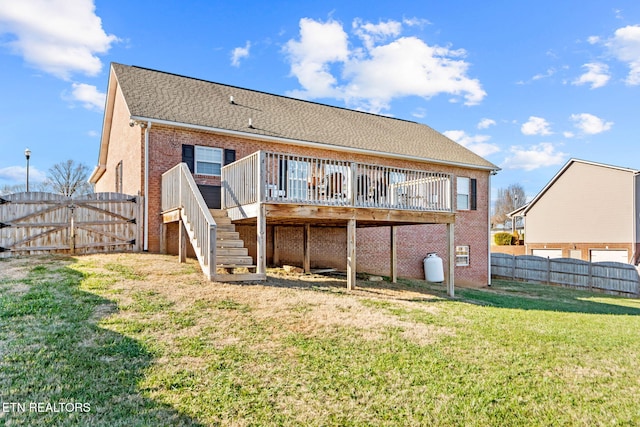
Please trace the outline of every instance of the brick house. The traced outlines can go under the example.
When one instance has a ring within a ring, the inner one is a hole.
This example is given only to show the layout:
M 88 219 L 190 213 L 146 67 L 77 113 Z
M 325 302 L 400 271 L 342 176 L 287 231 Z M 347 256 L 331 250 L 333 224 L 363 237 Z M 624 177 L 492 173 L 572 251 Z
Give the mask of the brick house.
M 368 273 L 423 278 L 423 258 L 432 251 L 442 256 L 451 294 L 454 274 L 459 284 L 482 285 L 489 283 L 489 202 L 490 178 L 499 168 L 431 128 L 418 123 L 264 93 L 143 68 L 113 63 L 111 67 L 98 164 L 89 179 L 97 191 L 114 191 L 145 196 L 144 250 L 175 252 L 182 250 L 180 221 L 188 221 L 184 201 L 168 201 L 179 192 L 176 165 L 182 164 L 184 179 L 194 183 L 200 196 L 215 217 L 211 227 L 220 235 L 232 230 L 243 242 L 252 267 L 262 274 L 266 265 L 293 264 L 309 268 L 324 267 L 348 270 L 350 279 L 356 270 Z M 189 235 L 192 246 L 209 238 Z M 223 243 L 208 247 L 220 257 Z
M 640 247 L 638 243 L 640 235 L 640 170 L 631 169 L 578 159 L 570 159 L 531 202 L 510 214 L 515 217 L 525 217 L 525 245 L 527 254 L 553 258 L 574 258 L 592 262 L 609 261 L 638 264 Z

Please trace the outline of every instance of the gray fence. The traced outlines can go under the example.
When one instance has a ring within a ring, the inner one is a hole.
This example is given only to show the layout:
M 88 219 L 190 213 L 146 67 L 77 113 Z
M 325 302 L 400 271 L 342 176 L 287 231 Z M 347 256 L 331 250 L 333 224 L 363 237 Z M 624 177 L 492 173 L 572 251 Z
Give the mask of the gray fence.
M 614 262 L 598 262 L 594 263 L 577 259 L 563 258 L 553 259 L 527 255 L 516 256 L 499 253 L 491 253 L 491 271 L 492 277 L 551 284 L 593 290 L 598 290 L 610 293 L 640 297 L 640 277 L 638 271 L 633 265 Z

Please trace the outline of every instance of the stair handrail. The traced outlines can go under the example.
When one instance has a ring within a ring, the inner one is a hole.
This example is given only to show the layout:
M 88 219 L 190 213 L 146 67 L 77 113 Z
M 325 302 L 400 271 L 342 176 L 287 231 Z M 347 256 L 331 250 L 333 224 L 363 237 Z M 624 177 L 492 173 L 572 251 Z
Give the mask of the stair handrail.
M 181 163 L 162 174 L 162 212 L 180 208 L 180 216 L 185 227 L 189 232 L 197 258 L 205 275 L 210 279 L 215 278 L 216 268 L 216 239 L 217 225 L 211 214 L 207 205 L 186 163 Z

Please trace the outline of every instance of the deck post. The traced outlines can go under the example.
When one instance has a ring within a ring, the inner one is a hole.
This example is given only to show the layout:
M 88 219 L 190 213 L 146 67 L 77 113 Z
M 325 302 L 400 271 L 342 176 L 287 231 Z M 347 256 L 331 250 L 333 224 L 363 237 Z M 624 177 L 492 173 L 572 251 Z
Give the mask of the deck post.
M 186 261 L 187 242 L 185 226 L 183 221 L 181 218 L 179 221 L 179 263 L 185 263 Z
M 310 265 L 310 236 L 311 224 L 308 223 L 304 225 L 303 239 L 304 251 L 304 261 L 303 268 L 305 273 L 310 273 L 311 268 Z
M 449 259 L 448 264 L 447 290 L 447 294 L 451 297 L 455 296 L 454 286 L 455 280 L 455 258 L 454 223 L 447 223 L 447 243 Z
M 164 222 L 162 224 L 160 240 L 160 252 L 163 254 L 167 254 L 167 232 L 168 224 Z
M 266 226 L 266 206 L 264 203 L 266 195 L 266 156 L 264 151 L 258 151 L 258 160 L 256 163 L 257 190 L 258 200 L 257 199 L 258 209 L 256 221 L 257 223 L 256 229 L 257 233 L 256 260 L 256 273 L 261 274 L 266 274 L 267 244 L 266 237 L 267 233 Z
M 266 274 L 266 207 L 263 203 L 259 203 L 259 206 L 257 216 L 257 233 L 256 262 L 256 272 L 259 274 Z
M 355 288 L 356 280 L 356 219 L 349 219 L 347 226 L 347 290 L 352 290 Z
M 390 229 L 390 276 L 392 283 L 397 283 L 397 226 L 391 226 Z

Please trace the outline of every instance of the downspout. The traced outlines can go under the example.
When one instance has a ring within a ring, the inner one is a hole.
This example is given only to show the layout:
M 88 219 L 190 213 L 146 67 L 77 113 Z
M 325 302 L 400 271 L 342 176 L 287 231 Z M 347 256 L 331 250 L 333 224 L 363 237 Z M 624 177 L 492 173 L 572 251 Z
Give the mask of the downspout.
M 638 210 L 637 212 L 638 202 L 637 185 L 638 177 L 640 177 L 640 173 L 635 173 L 633 176 L 633 208 L 632 206 L 633 216 L 632 230 L 633 240 L 633 254 L 631 260 L 634 265 L 638 265 L 637 236 Z
M 488 224 L 488 240 L 487 238 L 488 246 L 487 248 L 488 252 L 488 286 L 492 286 L 491 267 L 491 184 L 492 176 L 496 174 L 496 171 L 490 171 L 488 179 L 488 207 L 487 211 L 488 219 L 487 218 Z
M 145 126 L 143 123 L 145 129 L 144 148 L 145 152 L 144 165 L 145 174 L 144 181 L 144 220 L 143 231 L 144 235 L 143 240 L 143 251 L 148 252 L 149 228 L 149 182 L 149 133 L 152 123 L 148 120 Z

